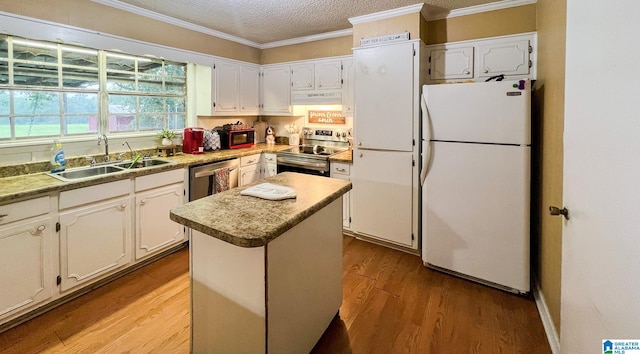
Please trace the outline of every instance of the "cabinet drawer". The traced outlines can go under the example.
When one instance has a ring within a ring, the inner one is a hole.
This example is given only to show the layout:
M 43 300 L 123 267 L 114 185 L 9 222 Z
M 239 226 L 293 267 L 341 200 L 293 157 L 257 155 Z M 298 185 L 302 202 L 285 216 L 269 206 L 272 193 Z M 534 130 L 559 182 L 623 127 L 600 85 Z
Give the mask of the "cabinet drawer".
M 49 195 L 41 197 L 13 203 L 0 206 L 0 225 L 6 224 L 11 222 L 49 213 L 50 206 L 49 203 Z
M 127 179 L 126 180 L 122 180 L 73 190 L 61 192 L 59 199 L 59 208 L 60 210 L 84 204 L 87 204 L 120 196 L 128 194 L 130 193 L 131 180 Z
M 264 153 L 264 159 L 265 163 L 270 164 L 276 164 L 277 162 L 277 158 L 276 154 L 268 153 Z
M 245 156 L 240 158 L 240 166 L 242 167 L 252 165 L 259 163 L 260 159 L 260 154 L 254 154 L 256 155 Z
M 175 183 L 183 183 L 185 178 L 185 173 L 183 169 L 174 170 L 147 175 L 135 178 L 135 192 L 137 192 L 149 189 L 167 185 Z
M 349 164 L 339 163 L 331 163 L 331 169 L 330 176 L 339 175 L 349 176 L 350 174 L 350 166 Z

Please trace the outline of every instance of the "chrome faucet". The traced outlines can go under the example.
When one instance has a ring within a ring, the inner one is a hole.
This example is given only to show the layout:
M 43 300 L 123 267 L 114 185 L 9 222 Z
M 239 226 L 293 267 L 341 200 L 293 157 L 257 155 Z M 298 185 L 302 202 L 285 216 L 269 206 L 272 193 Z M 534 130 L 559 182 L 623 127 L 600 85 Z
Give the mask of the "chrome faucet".
M 108 141 L 107 135 L 103 134 L 98 137 L 98 144 L 99 146 L 104 139 L 105 151 L 104 162 L 108 162 L 109 160 Z
M 125 144 L 128 148 L 130 152 L 130 159 L 133 160 L 134 158 L 134 154 L 132 149 L 127 141 L 126 140 L 123 144 L 122 142 L 123 147 Z

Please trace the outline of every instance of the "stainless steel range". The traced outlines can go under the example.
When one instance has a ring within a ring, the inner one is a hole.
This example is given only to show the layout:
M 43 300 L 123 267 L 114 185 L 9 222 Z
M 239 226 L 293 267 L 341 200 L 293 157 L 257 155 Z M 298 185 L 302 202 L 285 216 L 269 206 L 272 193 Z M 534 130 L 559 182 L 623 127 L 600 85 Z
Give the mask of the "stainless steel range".
M 302 138 L 301 145 L 284 150 L 277 153 L 277 165 L 278 173 L 288 171 L 324 176 L 329 177 L 330 171 L 329 156 L 348 150 L 351 133 L 350 129 L 312 128 L 304 128 L 302 131 Z

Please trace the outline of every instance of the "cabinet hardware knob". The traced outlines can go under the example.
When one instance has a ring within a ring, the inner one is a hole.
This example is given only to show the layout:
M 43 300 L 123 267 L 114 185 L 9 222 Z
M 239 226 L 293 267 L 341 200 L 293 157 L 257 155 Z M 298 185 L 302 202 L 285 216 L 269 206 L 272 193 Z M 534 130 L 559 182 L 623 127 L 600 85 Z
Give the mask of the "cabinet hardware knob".
M 361 152 L 359 156 L 360 157 L 361 157 L 362 159 L 363 155 Z
M 121 211 L 125 209 L 126 209 L 127 205 L 126 203 L 122 203 L 124 204 L 120 204 L 118 207 L 119 210 Z
M 336 168 L 337 171 L 342 172 L 346 172 L 346 169 L 342 168 Z
M 144 206 L 145 204 L 146 206 L 147 200 L 148 199 L 143 199 L 140 203 L 140 205 Z
M 358 146 L 362 146 L 362 143 L 360 142 L 359 141 Z
M 487 73 L 490 71 L 487 69 L 483 69 L 483 73 Z
M 466 70 L 463 72 L 463 74 L 468 75 L 470 74 L 470 71 Z
M 565 219 L 568 220 L 570 219 L 568 210 L 566 207 L 560 208 L 554 206 L 550 206 L 549 209 L 549 214 L 555 216 L 560 215 L 564 216 Z
M 34 229 L 29 230 L 29 233 L 34 236 L 36 236 L 42 233 L 46 228 L 46 226 L 44 225 L 40 225 Z

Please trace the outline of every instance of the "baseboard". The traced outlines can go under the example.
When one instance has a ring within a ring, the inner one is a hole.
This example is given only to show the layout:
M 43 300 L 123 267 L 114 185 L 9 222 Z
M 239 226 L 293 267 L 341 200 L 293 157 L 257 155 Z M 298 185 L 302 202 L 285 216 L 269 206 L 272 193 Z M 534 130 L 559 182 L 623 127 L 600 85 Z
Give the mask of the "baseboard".
M 534 286 L 533 293 L 534 297 L 537 307 L 551 350 L 553 354 L 560 354 L 560 342 L 558 333 L 551 317 L 543 294 L 541 291 L 540 286 L 538 281 L 535 281 Z

